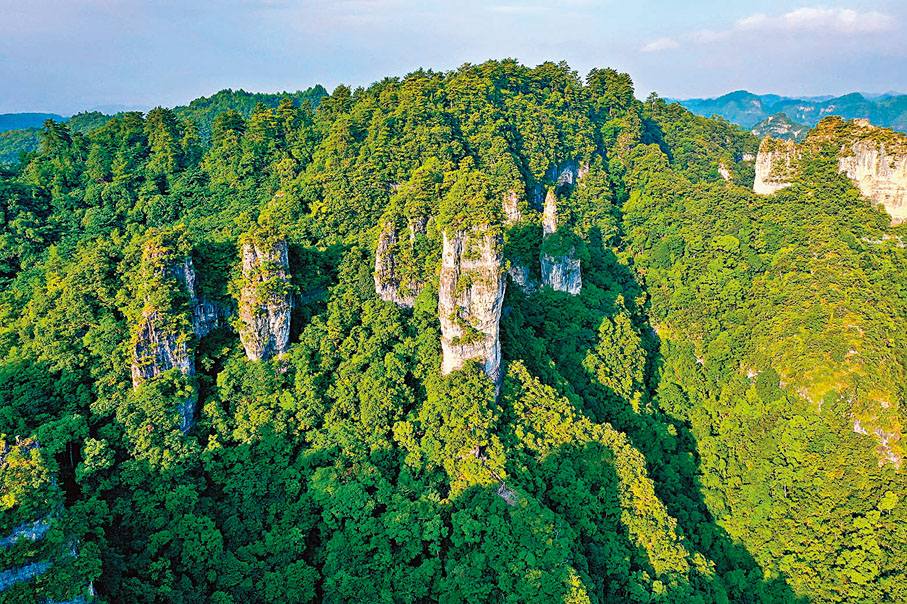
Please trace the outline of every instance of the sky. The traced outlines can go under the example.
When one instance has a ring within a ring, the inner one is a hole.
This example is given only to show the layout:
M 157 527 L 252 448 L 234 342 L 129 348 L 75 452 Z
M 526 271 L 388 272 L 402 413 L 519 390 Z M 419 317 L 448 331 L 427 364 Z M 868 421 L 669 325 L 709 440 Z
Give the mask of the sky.
M 515 58 L 527 65 L 564 60 L 583 76 L 593 67 L 612 67 L 631 74 L 640 98 L 653 91 L 667 98 L 709 97 L 740 89 L 793 96 L 896 91 L 907 92 L 907 37 L 900 35 L 907 23 L 907 3 L 903 0 L 830 0 L 826 1 L 728 0 L 489 0 L 319 0 L 0 0 L 0 112 L 44 111 L 69 115 L 82 110 L 174 106 L 225 88 L 267 92 L 302 89 L 320 83 L 330 91 L 340 83 L 361 87 L 388 76 L 402 76 L 421 67 L 444 71 L 493 58 Z

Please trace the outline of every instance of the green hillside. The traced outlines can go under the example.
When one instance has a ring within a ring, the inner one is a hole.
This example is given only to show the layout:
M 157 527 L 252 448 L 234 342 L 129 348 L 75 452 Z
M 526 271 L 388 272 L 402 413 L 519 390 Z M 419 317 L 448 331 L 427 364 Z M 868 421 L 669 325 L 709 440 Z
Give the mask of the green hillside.
M 219 113 L 232 109 L 244 117 L 248 117 L 258 103 L 275 109 L 283 98 L 290 98 L 298 107 L 305 102 L 314 108 L 327 93 L 322 86 L 317 85 L 306 90 L 293 93 L 249 93 L 242 90 L 234 91 L 225 89 L 209 97 L 203 97 L 194 100 L 187 106 L 178 106 L 173 110 L 180 119 L 191 119 L 196 123 L 201 137 L 206 141 L 210 139 L 212 122 Z M 53 119 L 58 122 L 66 122 L 71 131 L 85 133 L 104 124 L 112 117 L 95 111 L 82 113 L 66 118 L 51 114 L 8 114 L 10 119 L 4 122 L 4 115 L 0 115 L 0 164 L 18 163 L 20 152 L 32 152 L 37 150 L 40 138 L 40 126 L 48 119 Z M 31 116 L 31 119 L 19 119 L 15 116 Z M 47 116 L 35 123 L 35 116 Z M 3 123 L 9 123 L 8 129 L 3 127 Z
M 904 454 L 899 435 L 907 418 L 907 251 L 895 226 L 838 172 L 834 143 L 813 145 L 803 154 L 795 183 L 772 197 L 754 195 L 752 160 L 760 141 L 728 120 L 702 117 L 653 95 L 641 102 L 629 74 L 595 68 L 582 78 L 563 61 L 530 68 L 508 59 L 445 72 L 422 71 L 325 96 L 322 88 L 269 98 L 231 90 L 176 108 L 106 117 L 87 131 L 49 121 L 39 133 L 39 146 L 22 164 L 0 168 L 0 436 L 12 448 L 16 438 L 40 444 L 32 480 L 1 478 L 1 539 L 34 513 L 53 506 L 57 543 L 78 544 L 75 568 L 17 584 L 19 603 L 56 599 L 62 591 L 56 578 L 69 571 L 69 588 L 94 587 L 96 602 L 245 604 L 246 602 L 881 603 L 907 601 L 907 474 L 897 463 L 881 463 L 879 434 L 855 432 L 855 420 L 884 430 L 889 461 Z M 486 333 L 499 334 L 502 378 L 495 384 L 483 363 L 474 360 L 441 374 L 445 349 L 478 347 Z M 583 288 L 574 295 L 548 286 L 545 259 L 578 260 Z M 413 307 L 384 300 L 375 292 L 382 254 Z M 250 360 L 249 324 L 266 336 L 253 343 L 262 349 L 287 335 L 287 351 L 268 360 Z M 1 551 L 0 571 L 21 568 L 33 558 L 24 539 Z M 470 324 L 470 312 L 499 318 L 491 326 Z M 514 270 L 522 263 L 534 288 L 517 284 Z M 275 318 L 288 311 L 287 334 L 277 334 Z M 442 342 L 443 322 L 463 334 Z

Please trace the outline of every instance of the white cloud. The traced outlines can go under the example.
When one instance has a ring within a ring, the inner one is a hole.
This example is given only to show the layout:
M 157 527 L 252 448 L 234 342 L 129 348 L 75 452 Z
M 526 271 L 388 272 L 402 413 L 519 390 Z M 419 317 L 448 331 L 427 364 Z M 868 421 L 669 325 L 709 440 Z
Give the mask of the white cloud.
M 833 34 L 845 36 L 875 33 L 896 29 L 896 20 L 892 16 L 873 10 L 867 11 L 839 8 L 811 7 L 803 7 L 777 16 L 770 16 L 763 13 L 757 13 L 737 20 L 731 27 L 721 30 L 698 30 L 684 34 L 678 38 L 686 43 L 705 44 L 724 41 L 743 33 L 798 33 L 819 32 L 824 35 Z M 643 46 L 640 50 L 644 52 L 662 51 L 680 46 L 680 42 L 673 38 L 659 38 Z
M 794 31 L 826 31 L 830 30 L 845 34 L 870 33 L 893 29 L 896 24 L 891 16 L 875 11 L 860 12 L 852 9 L 812 7 L 803 7 L 774 18 L 758 13 L 737 21 L 734 28 L 738 30 L 765 30 L 770 29 Z
M 655 52 L 679 47 L 680 45 L 678 41 L 672 38 L 666 37 L 662 37 L 646 44 L 639 50 L 642 52 Z

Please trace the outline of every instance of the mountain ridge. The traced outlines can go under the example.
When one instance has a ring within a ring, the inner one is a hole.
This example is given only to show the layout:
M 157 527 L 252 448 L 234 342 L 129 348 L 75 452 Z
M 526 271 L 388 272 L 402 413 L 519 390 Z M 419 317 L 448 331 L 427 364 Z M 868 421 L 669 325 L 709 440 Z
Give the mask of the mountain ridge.
M 744 90 L 738 90 L 717 97 L 709 98 L 669 99 L 669 102 L 677 102 L 694 113 L 706 117 L 717 115 L 748 129 L 768 118 L 779 113 L 784 113 L 793 120 L 814 127 L 825 115 L 839 115 L 846 119 L 865 118 L 877 125 L 903 131 L 907 130 L 907 95 L 891 93 L 875 94 L 855 92 L 837 96 L 798 97 L 773 94 L 757 94 Z

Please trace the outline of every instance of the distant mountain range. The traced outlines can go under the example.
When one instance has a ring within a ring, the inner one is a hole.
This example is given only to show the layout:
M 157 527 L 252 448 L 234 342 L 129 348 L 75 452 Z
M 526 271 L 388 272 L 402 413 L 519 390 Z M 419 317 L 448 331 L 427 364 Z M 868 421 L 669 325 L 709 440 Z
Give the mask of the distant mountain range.
M 837 97 L 794 98 L 770 94 L 760 95 L 741 90 L 712 99 L 672 99 L 697 114 L 707 116 L 718 115 L 749 130 L 765 120 L 782 113 L 794 123 L 812 126 L 827 115 L 838 115 L 847 119 L 866 118 L 876 125 L 907 131 L 907 94 L 887 93 L 880 95 L 856 92 Z

